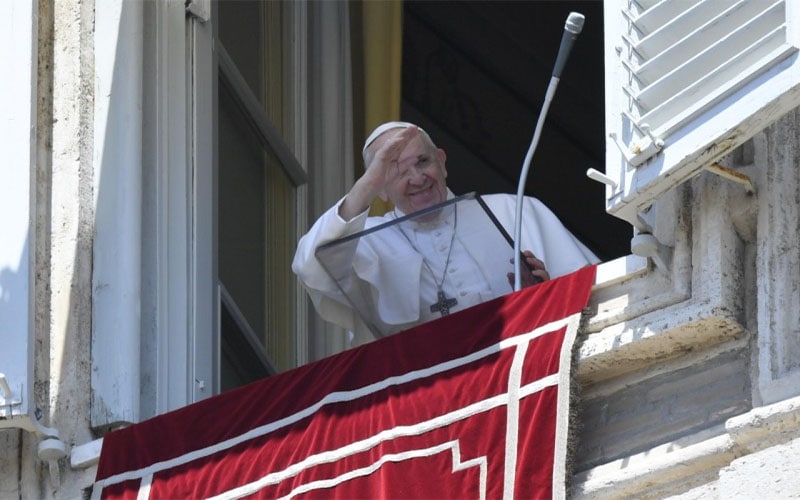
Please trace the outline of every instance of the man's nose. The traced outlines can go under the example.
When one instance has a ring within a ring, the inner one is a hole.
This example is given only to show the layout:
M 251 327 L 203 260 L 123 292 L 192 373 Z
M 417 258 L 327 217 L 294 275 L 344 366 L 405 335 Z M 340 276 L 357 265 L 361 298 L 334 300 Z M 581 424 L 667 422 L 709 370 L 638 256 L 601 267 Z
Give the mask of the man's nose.
M 417 185 L 424 183 L 425 179 L 424 173 L 421 171 L 423 170 L 413 167 L 409 171 L 408 175 L 409 183 Z

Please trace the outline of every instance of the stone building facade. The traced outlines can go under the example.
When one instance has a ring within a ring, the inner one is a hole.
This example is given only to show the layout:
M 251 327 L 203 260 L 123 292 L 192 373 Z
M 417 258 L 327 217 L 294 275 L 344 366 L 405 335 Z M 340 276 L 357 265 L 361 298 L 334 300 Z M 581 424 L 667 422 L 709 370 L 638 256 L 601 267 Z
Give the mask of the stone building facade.
M 23 249 L 0 267 L 2 318 L 21 318 L 22 331 L 0 324 L 0 362 L 23 360 L 26 384 L 9 383 L 0 393 L 0 498 L 78 498 L 90 496 L 102 435 L 110 429 L 184 405 L 220 390 L 203 371 L 205 359 L 193 334 L 222 315 L 207 317 L 202 245 L 203 211 L 212 209 L 196 201 L 204 182 L 203 165 L 191 163 L 209 147 L 202 134 L 203 93 L 217 87 L 191 87 L 202 77 L 202 64 L 188 69 L 185 56 L 209 41 L 210 2 L 163 2 L 25 1 L 1 6 L 7 58 L 11 58 L 31 99 L 18 115 L 30 119 L 21 150 L 31 175 L 21 179 L 10 174 L 26 164 L 3 167 L 6 199 L 13 189 L 20 205 L 4 205 L 6 222 L 14 218 L 13 208 L 23 207 L 25 232 L 5 242 Z M 569 492 L 576 498 L 795 498 L 800 496 L 800 200 L 800 107 L 777 110 L 743 142 L 713 159 L 715 166 L 668 190 L 653 202 L 653 239 L 639 240 L 650 257 L 631 255 L 601 264 L 572 369 L 579 383 Z M 349 83 L 335 61 L 348 51 L 340 30 L 343 2 L 301 3 L 283 16 L 303 27 L 298 69 L 311 83 L 324 76 L 328 85 L 302 89 L 292 109 L 300 122 L 286 125 L 286 142 L 300 164 L 314 164 L 313 158 L 329 157 L 353 164 L 346 127 L 314 127 L 308 116 L 319 116 L 326 125 L 350 123 L 336 89 Z M 309 171 L 304 174 L 315 181 L 295 190 L 299 219 L 333 202 L 353 172 Z M 299 299 L 297 332 L 318 332 L 293 340 L 304 354 L 289 362 L 296 364 L 343 349 L 342 333 L 327 334 Z M 130 259 L 143 263 L 129 274 L 116 272 Z M 4 150 L 15 150 L 19 138 L 5 135 Z M 126 75 L 141 85 L 119 84 Z M 296 284 L 286 295 L 303 296 Z M 123 381 L 139 380 L 122 390 Z M 790 90 L 796 102 L 800 87 Z M 218 72 L 230 71 L 215 61 Z

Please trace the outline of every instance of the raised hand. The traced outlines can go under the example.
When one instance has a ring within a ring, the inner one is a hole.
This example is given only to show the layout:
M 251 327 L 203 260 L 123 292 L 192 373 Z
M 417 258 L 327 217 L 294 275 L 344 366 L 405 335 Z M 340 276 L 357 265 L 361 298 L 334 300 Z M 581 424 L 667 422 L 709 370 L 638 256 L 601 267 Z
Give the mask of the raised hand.
M 401 167 L 399 163 L 401 154 L 410 141 L 419 135 L 419 130 L 416 126 L 402 129 L 392 129 L 386 133 L 387 139 L 380 138 L 370 147 L 378 147 L 368 164 L 365 173 L 358 179 L 345 198 L 339 209 L 339 215 L 346 220 L 351 219 L 368 208 L 370 203 L 378 196 L 383 193 L 388 186 L 402 175 Z

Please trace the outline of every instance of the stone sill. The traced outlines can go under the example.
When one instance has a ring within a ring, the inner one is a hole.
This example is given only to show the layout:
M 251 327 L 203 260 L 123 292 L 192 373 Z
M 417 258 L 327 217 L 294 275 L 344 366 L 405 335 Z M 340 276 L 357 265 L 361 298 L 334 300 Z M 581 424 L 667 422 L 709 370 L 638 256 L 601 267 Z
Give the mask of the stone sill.
M 800 436 L 800 397 L 795 397 L 767 406 L 756 408 L 744 414 L 728 419 L 721 433 L 692 445 L 681 447 L 679 443 L 661 445 L 656 449 L 599 466 L 575 476 L 571 490 L 572 498 L 613 498 L 658 496 L 659 491 L 681 492 L 698 483 L 716 479 L 720 470 L 738 458 L 774 446 L 786 443 Z
M 599 265 L 590 303 L 593 315 L 587 321 L 579 341 L 576 375 L 582 384 L 589 385 L 604 381 L 651 366 L 655 363 L 671 359 L 683 354 L 709 348 L 741 337 L 745 330 L 736 314 L 736 307 L 725 302 L 724 293 L 698 298 L 691 294 L 691 269 L 676 269 L 669 277 L 649 268 L 647 260 L 633 254 Z M 648 294 L 641 294 L 641 290 L 647 290 Z
M 632 372 L 650 367 L 656 363 L 672 359 L 678 356 L 705 349 L 739 338 L 744 332 L 743 326 L 726 309 L 708 304 L 694 304 L 687 302 L 638 318 L 633 321 L 607 328 L 596 334 L 592 334 L 583 339 L 578 350 L 576 373 L 582 384 L 596 384 Z

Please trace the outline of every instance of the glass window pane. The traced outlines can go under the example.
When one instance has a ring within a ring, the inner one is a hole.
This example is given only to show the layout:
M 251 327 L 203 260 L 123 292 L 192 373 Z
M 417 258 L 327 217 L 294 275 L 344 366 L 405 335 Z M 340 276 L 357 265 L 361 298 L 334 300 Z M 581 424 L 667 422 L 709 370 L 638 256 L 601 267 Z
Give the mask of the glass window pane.
M 218 209 L 219 225 L 219 271 L 221 280 L 234 298 L 237 305 L 257 335 L 263 337 L 265 295 L 261 277 L 266 275 L 265 249 L 266 229 L 264 152 L 237 111 L 224 85 L 220 85 L 219 114 L 219 168 L 218 181 L 219 205 Z
M 258 355 L 253 350 L 249 343 L 244 330 L 234 317 L 234 313 L 223 300 L 220 309 L 220 325 L 222 333 L 220 343 L 220 388 L 222 392 L 241 386 L 272 374 L 271 370 L 263 363 Z
M 285 49 L 282 18 L 283 14 L 283 1 L 226 0 L 219 3 L 218 14 L 218 29 L 219 39 L 266 113 L 275 128 L 287 139 L 284 132 L 285 108 L 284 55 Z
M 285 175 L 275 156 L 263 148 L 224 85 L 220 83 L 219 106 L 219 203 L 218 207 L 219 227 L 219 277 L 276 368 L 282 371 L 295 365 L 294 334 L 296 330 L 293 285 L 290 265 L 295 239 L 295 190 Z
M 227 291 L 229 304 L 221 304 L 221 320 L 229 316 L 229 321 L 221 321 L 221 354 L 223 389 L 236 386 L 261 373 L 253 364 L 264 364 L 263 359 L 280 371 L 296 366 L 295 340 L 296 324 L 295 284 L 290 267 L 296 239 L 295 215 L 296 209 L 296 191 L 276 157 L 251 128 L 253 115 L 262 114 L 285 139 L 287 105 L 284 91 L 287 87 L 284 57 L 283 1 L 224 0 L 217 3 L 219 40 L 262 109 L 245 109 L 236 103 L 250 101 L 234 98 L 233 92 L 248 92 L 228 87 L 222 79 L 219 83 L 218 134 L 218 230 L 219 280 Z M 250 356 L 254 346 L 263 350 L 257 357 Z
M 256 96 L 263 104 L 265 73 L 264 38 L 262 6 L 264 2 L 248 0 L 227 0 L 218 2 L 218 33 L 219 39 Z

